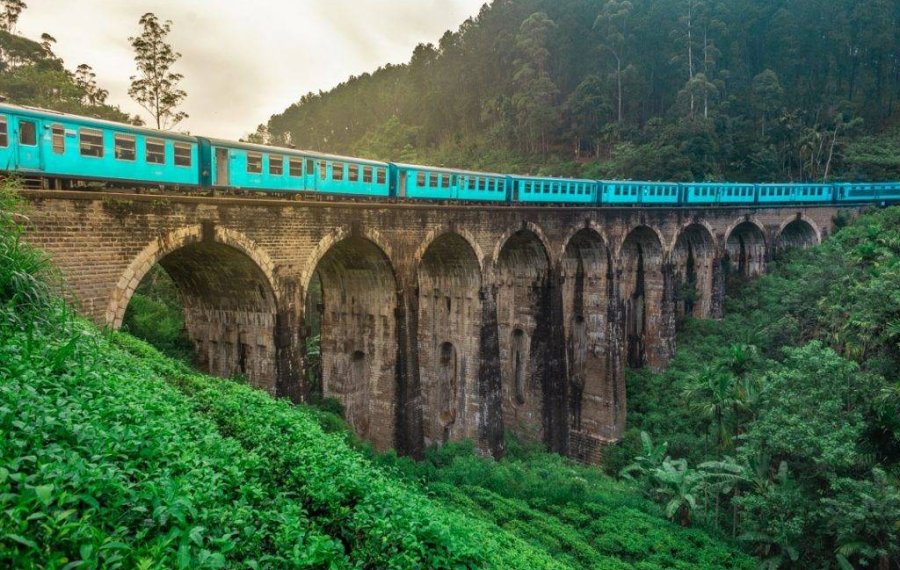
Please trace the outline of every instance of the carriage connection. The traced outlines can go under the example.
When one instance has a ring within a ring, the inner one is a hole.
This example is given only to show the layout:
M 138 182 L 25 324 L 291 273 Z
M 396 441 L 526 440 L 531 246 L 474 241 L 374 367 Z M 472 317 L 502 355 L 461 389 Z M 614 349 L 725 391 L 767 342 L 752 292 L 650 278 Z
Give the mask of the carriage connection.
M 177 134 L 124 124 L 23 106 L 0 104 L 0 170 L 60 182 L 88 181 L 263 192 L 413 200 L 608 206 L 653 206 L 776 205 L 822 203 L 900 202 L 900 182 L 813 184 L 672 183 L 668 182 L 614 181 L 511 175 L 367 160 L 306 151 Z

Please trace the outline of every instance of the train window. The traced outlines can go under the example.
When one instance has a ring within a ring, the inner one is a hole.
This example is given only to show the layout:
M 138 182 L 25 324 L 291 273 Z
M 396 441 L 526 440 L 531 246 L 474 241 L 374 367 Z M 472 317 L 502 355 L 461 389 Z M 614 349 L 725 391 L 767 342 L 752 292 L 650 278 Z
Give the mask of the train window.
M 314 174 L 314 162 L 311 158 L 306 160 L 305 171 L 305 175 L 309 176 Z
M 269 154 L 269 174 L 273 176 L 282 176 L 284 173 L 284 157 L 281 155 Z
M 262 153 L 248 152 L 247 155 L 247 173 L 262 173 Z
M 84 156 L 103 158 L 103 135 L 102 131 L 91 129 L 81 129 L 80 134 L 80 154 Z
M 6 115 L 0 115 L 0 147 L 8 147 L 8 121 Z
M 416 183 L 417 187 L 424 187 L 426 183 L 426 173 L 421 171 L 417 173 L 416 179 Z
M 301 177 L 303 174 L 303 162 L 301 159 L 293 158 L 289 158 L 289 176 L 294 177 Z
M 56 124 L 51 126 L 52 149 L 55 154 L 64 154 L 65 150 L 65 129 L 62 125 Z
M 136 157 L 136 145 L 134 136 L 121 134 L 116 134 L 114 137 L 114 153 L 116 159 L 123 160 L 134 161 Z
M 359 182 L 359 165 L 348 165 L 348 182 Z
M 34 146 L 37 144 L 36 131 L 36 122 L 30 121 L 20 120 L 19 127 L 19 141 L 21 145 Z
M 441 182 L 441 186 L 444 188 L 449 188 L 451 184 L 451 179 L 449 175 L 443 175 Z
M 320 177 L 323 181 L 327 179 L 327 161 L 322 160 L 324 161 L 319 161 L 319 171 Z
M 477 178 L 477 182 L 478 190 L 480 191 L 484 191 L 485 189 L 485 180 L 486 179 L 478 177 L 480 178 Z
M 332 165 L 332 181 L 344 181 L 344 163 L 334 162 Z
M 152 139 L 148 138 L 146 141 L 146 162 L 154 164 L 163 164 L 165 161 L 165 144 L 163 140 L 159 139 Z
M 174 164 L 177 166 L 190 167 L 192 163 L 192 148 L 190 144 L 186 143 L 174 143 Z
M 386 183 L 386 170 L 383 168 L 376 168 L 376 183 L 382 185 Z
M 363 166 L 363 183 L 370 184 L 373 180 L 373 170 L 371 166 Z

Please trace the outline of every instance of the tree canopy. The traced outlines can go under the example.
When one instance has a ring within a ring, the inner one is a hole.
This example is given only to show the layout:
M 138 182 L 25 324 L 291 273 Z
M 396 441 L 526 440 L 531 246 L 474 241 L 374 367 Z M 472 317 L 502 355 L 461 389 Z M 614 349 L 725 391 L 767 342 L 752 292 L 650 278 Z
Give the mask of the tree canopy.
M 896 164 L 875 163 L 851 149 L 862 136 L 875 143 L 895 138 L 900 90 L 900 41 L 895 31 L 900 20 L 900 4 L 886 0 L 859 3 L 852 0 L 800 0 L 786 4 L 778 0 L 516 0 L 495 0 L 435 44 L 419 44 L 407 65 L 389 65 L 350 79 L 328 92 L 311 93 L 271 119 L 267 125 L 273 144 L 289 141 L 302 148 L 397 160 L 401 152 L 409 159 L 452 166 L 597 176 L 662 179 L 797 180 L 898 178 Z

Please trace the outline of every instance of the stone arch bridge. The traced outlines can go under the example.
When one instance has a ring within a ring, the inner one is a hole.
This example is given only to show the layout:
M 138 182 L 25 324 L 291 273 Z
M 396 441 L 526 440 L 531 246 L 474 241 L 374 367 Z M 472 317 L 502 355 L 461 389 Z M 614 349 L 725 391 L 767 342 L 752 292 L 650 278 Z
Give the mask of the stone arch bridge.
M 620 438 L 626 421 L 625 366 L 664 367 L 673 353 L 676 321 L 681 317 L 720 318 L 728 275 L 756 275 L 783 248 L 816 244 L 831 230 L 834 207 L 653 209 L 569 208 L 363 203 L 301 202 L 275 199 L 78 192 L 23 191 L 30 202 L 28 241 L 48 252 L 61 270 L 82 313 L 101 325 L 119 328 L 134 290 L 154 264 L 161 264 L 177 284 L 200 367 L 220 376 L 243 374 L 261 389 L 299 401 L 307 395 L 304 368 L 306 306 L 321 318 L 322 393 L 339 399 L 354 430 L 378 446 L 416 454 L 429 444 L 469 438 L 490 454 L 501 454 L 504 429 L 584 460 L 597 461 L 603 444 Z M 313 279 L 321 283 L 321 300 L 309 304 L 307 298 Z

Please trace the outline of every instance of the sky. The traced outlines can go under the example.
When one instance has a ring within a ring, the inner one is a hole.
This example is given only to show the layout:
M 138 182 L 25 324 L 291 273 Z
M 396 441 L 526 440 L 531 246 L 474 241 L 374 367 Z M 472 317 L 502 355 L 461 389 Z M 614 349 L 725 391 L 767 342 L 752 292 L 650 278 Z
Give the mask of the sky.
M 154 12 L 160 19 L 173 21 L 168 41 L 183 56 L 172 68 L 185 76 L 180 86 L 189 94 L 181 108 L 191 116 L 176 129 L 209 136 L 236 139 L 247 134 L 310 91 L 327 90 L 354 75 L 373 71 L 386 63 L 408 63 L 415 45 L 422 42 L 436 43 L 447 29 L 455 30 L 467 17 L 476 15 L 485 0 L 33 0 L 27 0 L 28 7 L 21 15 L 16 32 L 37 41 L 45 31 L 58 40 L 54 50 L 70 70 L 85 62 L 94 68 L 98 84 L 109 91 L 109 102 L 148 121 L 149 117 L 128 95 L 129 77 L 136 73 L 129 37 L 139 35 L 138 21 L 145 12 Z

